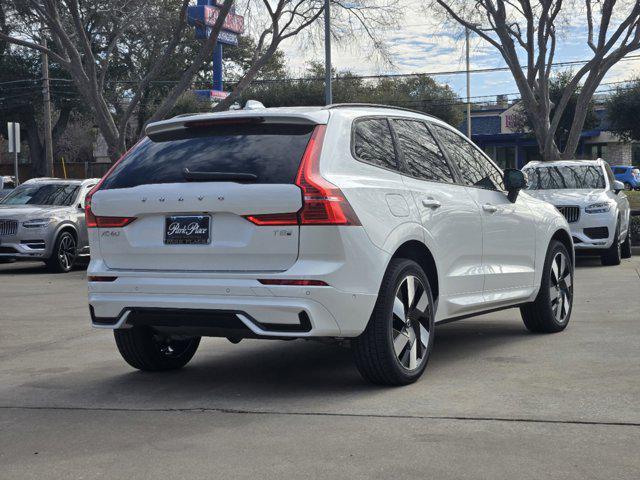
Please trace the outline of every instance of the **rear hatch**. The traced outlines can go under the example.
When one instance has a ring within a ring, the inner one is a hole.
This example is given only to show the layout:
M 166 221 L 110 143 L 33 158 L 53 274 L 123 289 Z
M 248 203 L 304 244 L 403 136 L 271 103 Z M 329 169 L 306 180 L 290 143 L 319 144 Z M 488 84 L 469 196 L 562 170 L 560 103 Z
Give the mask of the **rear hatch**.
M 298 257 L 299 226 L 294 222 L 290 225 L 269 226 L 269 216 L 258 226 L 245 217 L 279 214 L 297 212 L 302 206 L 301 189 L 294 184 L 299 165 L 315 126 L 311 121 L 256 117 L 227 118 L 181 122 L 176 129 L 165 125 L 140 143 L 114 168 L 91 199 L 91 210 L 95 216 L 136 218 L 122 228 L 99 228 L 100 251 L 107 266 L 114 269 L 181 271 L 282 271 L 291 267 Z

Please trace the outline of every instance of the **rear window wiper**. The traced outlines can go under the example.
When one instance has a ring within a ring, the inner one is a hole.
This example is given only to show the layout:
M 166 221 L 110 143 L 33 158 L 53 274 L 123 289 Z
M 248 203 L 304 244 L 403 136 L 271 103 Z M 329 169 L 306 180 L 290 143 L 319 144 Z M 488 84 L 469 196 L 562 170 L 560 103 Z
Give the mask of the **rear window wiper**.
M 222 172 L 200 171 L 191 171 L 187 168 L 183 168 L 183 177 L 188 181 L 229 181 L 250 182 L 254 182 L 258 180 L 258 176 L 250 173 L 236 172 Z

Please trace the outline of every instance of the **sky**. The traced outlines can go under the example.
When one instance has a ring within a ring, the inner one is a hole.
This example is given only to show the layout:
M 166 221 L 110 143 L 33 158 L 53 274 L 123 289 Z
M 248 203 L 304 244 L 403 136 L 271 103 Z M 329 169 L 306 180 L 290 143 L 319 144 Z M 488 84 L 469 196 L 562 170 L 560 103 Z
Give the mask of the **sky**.
M 425 11 L 420 0 L 404 0 L 403 6 L 404 16 L 398 21 L 402 28 L 385 31 L 382 35 L 391 54 L 393 65 L 386 65 L 371 59 L 368 46 L 351 41 L 332 46 L 333 65 L 338 71 L 347 69 L 362 75 L 454 71 L 465 70 L 465 41 L 461 30 L 442 25 L 442 20 L 436 20 L 432 12 Z M 590 58 L 591 51 L 586 43 L 587 33 L 585 15 L 577 6 L 564 20 L 556 54 L 555 62 L 582 60 Z M 487 101 L 499 94 L 515 94 L 510 97 L 517 97 L 517 89 L 510 73 L 506 72 L 476 73 L 471 76 L 471 95 L 475 101 Z M 477 37 L 471 37 L 471 70 L 507 66 L 495 48 Z M 311 60 L 324 61 L 322 46 L 300 48 L 296 41 L 290 41 L 283 46 L 289 66 L 294 72 L 303 70 L 305 64 Z M 616 86 L 611 82 L 620 82 L 640 75 L 640 58 L 623 61 L 616 65 L 604 79 L 600 91 L 608 91 Z M 435 75 L 437 81 L 448 84 L 459 96 L 466 96 L 466 75 Z M 640 50 L 634 54 L 640 56 Z

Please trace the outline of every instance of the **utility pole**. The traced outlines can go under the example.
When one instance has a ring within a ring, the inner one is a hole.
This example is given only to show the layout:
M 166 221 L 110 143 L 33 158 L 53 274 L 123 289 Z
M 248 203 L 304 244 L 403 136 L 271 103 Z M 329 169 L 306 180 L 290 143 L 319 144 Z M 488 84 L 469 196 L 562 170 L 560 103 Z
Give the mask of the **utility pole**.
M 20 124 L 17 122 L 7 122 L 8 138 L 8 152 L 14 154 L 14 173 L 15 179 L 14 183 L 16 188 L 19 184 L 19 166 L 18 155 L 20 152 L 21 141 L 20 136 Z
M 53 161 L 52 138 L 50 87 L 48 60 L 48 54 L 45 52 L 42 53 L 42 70 L 43 92 L 44 109 L 43 113 L 44 117 L 44 132 L 45 154 L 45 176 L 49 177 L 53 176 Z M 42 46 L 46 48 L 47 46 L 47 42 L 43 29 L 42 38 Z
M 466 86 L 467 106 L 466 117 L 467 123 L 467 137 L 471 139 L 472 133 L 471 115 L 470 90 L 470 31 L 468 27 L 465 27 L 466 47 Z
M 324 7 L 324 30 L 325 38 L 325 104 L 328 105 L 332 104 L 332 84 L 331 75 L 332 65 L 331 60 L 330 15 L 330 0 L 325 0 Z

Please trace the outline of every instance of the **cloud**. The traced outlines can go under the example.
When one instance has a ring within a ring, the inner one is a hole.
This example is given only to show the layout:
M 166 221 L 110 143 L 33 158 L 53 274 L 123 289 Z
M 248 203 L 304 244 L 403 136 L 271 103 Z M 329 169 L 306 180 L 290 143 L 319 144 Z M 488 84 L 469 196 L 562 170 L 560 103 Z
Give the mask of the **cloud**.
M 404 0 L 405 17 L 399 22 L 402 27 L 385 32 L 384 37 L 393 61 L 393 67 L 383 64 L 365 53 L 363 46 L 357 42 L 333 46 L 333 66 L 339 70 L 349 70 L 357 74 L 366 75 L 454 71 L 465 69 L 465 49 L 464 36 L 460 30 L 442 27 L 442 21 L 424 10 L 419 0 Z M 560 32 L 555 62 L 589 59 L 592 53 L 586 44 L 587 32 L 583 5 L 579 3 L 572 12 L 564 17 L 558 24 Z M 472 95 L 493 95 L 518 92 L 511 74 L 507 72 L 475 73 L 472 77 Z M 506 65 L 499 53 L 493 46 L 473 35 L 471 42 L 471 69 L 502 67 Z M 289 67 L 299 72 L 311 60 L 322 61 L 324 57 L 322 44 L 301 49 L 294 39 L 283 45 Z M 621 81 L 640 75 L 640 59 L 622 62 L 612 68 L 605 78 L 604 83 Z M 438 81 L 446 83 L 459 94 L 465 94 L 465 75 L 443 75 L 435 77 Z M 526 59 L 523 55 L 520 62 L 525 63 Z

